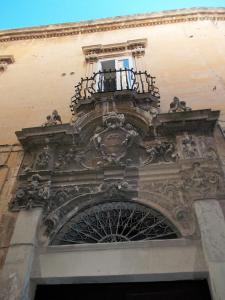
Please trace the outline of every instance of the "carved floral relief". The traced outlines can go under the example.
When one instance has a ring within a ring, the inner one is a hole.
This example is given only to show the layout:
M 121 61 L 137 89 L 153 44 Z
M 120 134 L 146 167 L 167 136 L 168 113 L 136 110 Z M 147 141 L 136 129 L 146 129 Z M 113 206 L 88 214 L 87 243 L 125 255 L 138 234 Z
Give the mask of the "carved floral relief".
M 50 192 L 51 182 L 50 180 L 46 181 L 43 181 L 43 178 L 38 174 L 33 174 L 27 183 L 20 186 L 18 188 L 16 191 L 15 195 L 11 201 L 9 205 L 9 207 L 12 211 L 16 211 L 25 208 L 23 209 L 28 209 L 36 207 L 45 207 L 48 203 L 48 201 L 50 197 Z

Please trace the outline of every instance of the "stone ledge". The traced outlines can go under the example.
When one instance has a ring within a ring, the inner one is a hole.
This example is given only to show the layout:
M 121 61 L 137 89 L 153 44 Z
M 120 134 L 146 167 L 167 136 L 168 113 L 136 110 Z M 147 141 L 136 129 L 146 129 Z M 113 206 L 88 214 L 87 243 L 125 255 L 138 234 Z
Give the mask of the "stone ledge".
M 196 110 L 184 112 L 167 113 L 159 114 L 157 118 L 157 132 L 159 136 L 165 136 L 169 133 L 186 132 L 190 132 L 195 131 L 197 127 L 200 132 L 204 131 L 209 133 L 213 131 L 217 122 L 219 115 L 220 111 L 213 111 L 210 109 L 204 109 L 202 110 Z M 19 141 L 23 147 L 29 146 L 42 145 L 46 145 L 46 139 L 48 139 L 48 142 L 62 143 L 70 144 L 72 140 L 72 135 L 79 137 L 81 131 L 76 131 L 74 127 L 68 123 L 67 124 L 51 126 L 47 127 L 41 127 L 25 128 L 20 131 L 17 131 L 16 134 Z M 154 138 L 153 130 L 153 126 L 149 127 L 150 133 L 148 134 Z M 90 117 L 89 120 L 90 124 L 95 121 L 94 119 L 90 121 Z M 81 126 L 81 127 L 86 126 L 86 123 Z
M 88 21 L 76 22 L 43 26 L 22 28 L 23 29 L 13 29 L 0 31 L 0 42 L 5 42 L 19 40 L 35 39 L 74 35 L 105 31 L 109 31 L 128 28 L 151 26 L 166 24 L 197 21 L 202 20 L 225 21 L 225 8 L 191 8 L 187 9 L 173 10 L 151 13 L 131 15 L 120 17 L 106 18 Z

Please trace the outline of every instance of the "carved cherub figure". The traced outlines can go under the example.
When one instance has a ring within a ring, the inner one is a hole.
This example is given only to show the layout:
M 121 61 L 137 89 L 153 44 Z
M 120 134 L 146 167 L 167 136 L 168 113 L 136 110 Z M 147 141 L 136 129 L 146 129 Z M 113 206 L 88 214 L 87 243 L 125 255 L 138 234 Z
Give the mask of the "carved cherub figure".
M 177 97 L 174 97 L 172 102 L 170 103 L 170 107 L 169 112 L 176 112 L 191 111 L 191 108 L 186 106 L 186 102 L 184 101 L 179 101 L 181 100 Z
M 55 125 L 62 124 L 61 116 L 59 115 L 57 110 L 53 110 L 52 115 L 48 115 L 46 118 L 46 122 L 41 126 L 45 127 L 53 126 Z
M 188 158 L 193 158 L 198 156 L 198 152 L 196 143 L 193 137 L 186 132 L 185 132 L 182 140 L 183 152 L 185 157 Z
M 138 135 L 137 131 L 136 131 L 130 123 L 127 123 L 125 127 L 125 128 L 127 131 L 126 139 L 124 140 L 122 144 L 126 144 L 128 147 L 132 145 L 135 139 Z
M 39 154 L 37 158 L 36 167 L 39 169 L 43 168 L 47 168 L 49 163 L 50 156 L 48 144 L 47 146 L 43 148 L 42 152 L 40 153 Z
M 58 123 L 62 124 L 61 116 L 59 115 L 57 110 L 53 110 L 52 115 L 53 122 L 54 121 L 55 121 L 57 125 Z

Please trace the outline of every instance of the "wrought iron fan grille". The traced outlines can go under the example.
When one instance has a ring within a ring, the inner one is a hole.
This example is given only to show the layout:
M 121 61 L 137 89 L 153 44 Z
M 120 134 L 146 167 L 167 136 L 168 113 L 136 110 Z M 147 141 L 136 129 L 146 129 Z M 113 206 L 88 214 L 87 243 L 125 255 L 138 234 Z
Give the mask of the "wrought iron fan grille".
M 65 224 L 51 243 L 57 245 L 91 243 L 105 243 L 131 241 L 161 239 L 170 239 L 178 237 L 178 232 L 174 227 L 166 218 L 156 211 L 148 207 L 138 203 L 128 202 L 118 202 L 114 202 L 99 204 L 89 208 L 71 218 L 69 222 Z

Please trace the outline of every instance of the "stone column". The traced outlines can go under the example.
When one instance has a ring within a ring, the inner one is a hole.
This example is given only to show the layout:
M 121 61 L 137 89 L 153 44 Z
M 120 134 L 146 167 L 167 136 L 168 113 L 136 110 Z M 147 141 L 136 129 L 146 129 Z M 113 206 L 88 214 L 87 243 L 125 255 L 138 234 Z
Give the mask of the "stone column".
M 206 261 L 208 265 L 209 272 L 210 286 L 212 294 L 214 300 L 225 300 L 225 221 L 223 212 L 219 203 L 217 200 L 200 200 L 195 202 L 195 207 L 200 229 L 203 249 L 205 256 Z
M 29 288 L 30 276 L 34 255 L 36 240 L 36 233 L 39 222 L 41 216 L 42 210 L 41 208 L 36 208 L 29 211 L 23 211 L 19 212 L 18 218 L 15 227 L 14 231 L 9 247 L 6 259 L 3 270 L 0 277 L 0 300 L 26 300 L 30 299 L 29 294 Z

